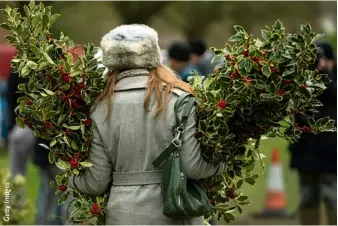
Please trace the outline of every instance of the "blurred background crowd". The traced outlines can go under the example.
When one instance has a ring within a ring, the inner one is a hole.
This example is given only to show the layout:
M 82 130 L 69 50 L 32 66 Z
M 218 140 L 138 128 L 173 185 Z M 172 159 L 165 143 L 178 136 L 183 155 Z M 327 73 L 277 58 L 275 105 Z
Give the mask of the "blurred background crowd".
M 301 24 L 310 23 L 316 32 L 325 33 L 325 38 L 318 44 L 320 48 L 317 61 L 317 69 L 329 75 L 332 82 L 321 98 L 324 106 L 319 109 L 321 115 L 337 119 L 336 54 L 337 30 L 337 2 L 332 1 L 300 2 L 293 1 L 245 2 L 166 2 L 146 2 L 142 1 L 112 2 L 49 1 L 44 4 L 53 6 L 53 12 L 62 14 L 61 18 L 53 27 L 52 31 L 56 36 L 62 31 L 78 44 L 93 43 L 98 47 L 101 36 L 120 24 L 141 23 L 148 24 L 158 31 L 164 62 L 174 70 L 186 81 L 191 70 L 197 71 L 200 75 L 205 76 L 212 72 L 211 61 L 213 54 L 208 47 L 222 48 L 233 32 L 232 25 L 242 25 L 249 33 L 260 37 L 260 31 L 265 25 L 270 26 L 278 19 L 282 21 L 288 32 L 295 32 Z M 242 188 L 250 197 L 253 204 L 244 209 L 243 215 L 237 215 L 236 224 L 337 224 L 337 133 L 303 136 L 298 143 L 290 145 L 281 139 L 269 139 L 264 141 L 261 147 L 263 153 L 270 158 L 263 159 L 266 165 L 266 173 L 259 178 L 256 186 L 246 186 Z M 37 144 L 47 142 L 35 139 L 30 129 L 22 130 L 16 126 L 14 110 L 18 96 L 17 87 L 18 83 L 26 82 L 11 72 L 10 61 L 15 55 L 15 49 L 6 43 L 6 31 L 0 27 L 0 131 L 1 135 L 0 146 L 0 168 L 9 168 L 12 174 L 21 174 L 27 177 L 27 186 L 21 194 L 36 204 L 35 211 L 31 210 L 31 215 L 20 224 L 48 225 L 65 223 L 58 219 L 51 219 L 51 215 L 61 215 L 62 209 L 57 206 L 57 200 L 48 184 L 59 171 L 48 163 L 48 151 Z M 18 7 L 21 12 L 26 1 L 7 2 L 0 2 L 0 8 L 10 5 Z M 306 120 L 300 116 L 296 117 L 300 124 L 306 124 Z M 216 220 L 212 224 L 225 224 Z M 257 164 L 256 171 L 261 169 Z M 0 16 L 0 23 L 4 18 Z

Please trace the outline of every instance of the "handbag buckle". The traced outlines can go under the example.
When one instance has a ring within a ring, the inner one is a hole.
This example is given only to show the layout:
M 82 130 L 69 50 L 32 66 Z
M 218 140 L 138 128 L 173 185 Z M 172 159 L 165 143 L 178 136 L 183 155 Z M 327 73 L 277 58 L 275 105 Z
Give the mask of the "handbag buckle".
M 176 148 L 180 148 L 181 146 L 181 142 L 178 138 L 177 136 L 176 139 L 175 137 L 172 141 L 172 143 Z

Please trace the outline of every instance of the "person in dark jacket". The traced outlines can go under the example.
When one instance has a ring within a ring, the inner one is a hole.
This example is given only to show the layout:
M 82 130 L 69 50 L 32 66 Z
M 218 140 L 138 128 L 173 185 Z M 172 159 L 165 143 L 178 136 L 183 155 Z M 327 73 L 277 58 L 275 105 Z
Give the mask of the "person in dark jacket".
M 36 206 L 36 225 L 59 225 L 63 224 L 60 218 L 53 218 L 53 215 L 57 216 L 61 216 L 62 214 L 58 208 L 58 197 L 55 192 L 50 186 L 50 182 L 53 181 L 55 182 L 55 177 L 60 171 L 55 164 L 50 164 L 48 157 L 49 153 L 48 149 L 44 148 L 39 144 L 43 144 L 49 147 L 49 141 L 37 137 L 34 149 L 33 161 L 35 165 L 39 168 L 40 184 L 39 193 Z
M 25 176 L 27 171 L 27 166 L 29 158 L 33 150 L 35 141 L 33 133 L 29 128 L 22 129 L 16 125 L 16 119 L 15 108 L 18 106 L 17 101 L 22 94 L 18 93 L 18 85 L 22 83 L 28 83 L 27 79 L 20 78 L 16 73 L 11 72 L 7 85 L 7 122 L 7 127 L 9 132 L 8 137 L 10 172 L 13 177 L 19 174 Z
M 183 81 L 188 82 L 188 78 L 191 74 L 190 75 L 191 70 L 196 70 L 200 75 L 201 73 L 196 65 L 192 64 L 190 61 L 191 50 L 188 44 L 187 44 L 183 42 L 174 42 L 168 49 L 168 55 L 170 63 L 170 67 L 176 72 L 177 72 L 182 79 Z
M 211 62 L 213 57 L 213 53 L 209 50 L 208 51 L 207 46 L 204 40 L 197 38 L 189 40 L 189 44 L 191 49 L 192 54 L 191 55 L 191 62 L 197 65 L 198 68 L 201 73 L 201 75 L 205 76 L 205 77 L 210 74 L 213 70 Z
M 291 168 L 295 169 L 299 172 L 300 193 L 299 215 L 301 223 L 306 225 L 310 224 L 315 225 L 320 225 L 320 204 L 323 198 L 326 208 L 328 224 L 333 225 L 337 225 L 337 132 L 325 132 L 317 135 L 311 134 L 303 134 L 298 142 L 294 143 L 289 146 L 291 153 Z M 335 58 L 332 46 L 328 43 L 324 42 L 319 44 L 318 43 L 319 51 L 317 62 L 317 67 L 320 73 L 327 74 L 332 81 L 327 85 L 327 88 L 319 98 L 323 106 L 316 109 L 320 112 L 316 116 L 320 118 L 328 116 L 332 119 L 337 120 L 337 75 Z M 307 125 L 307 118 L 301 115 L 296 115 L 296 121 L 300 126 Z

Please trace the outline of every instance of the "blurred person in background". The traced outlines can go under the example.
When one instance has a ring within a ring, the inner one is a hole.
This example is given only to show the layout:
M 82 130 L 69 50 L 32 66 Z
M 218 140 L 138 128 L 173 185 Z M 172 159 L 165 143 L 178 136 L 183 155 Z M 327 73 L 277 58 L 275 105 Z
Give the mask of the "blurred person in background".
M 53 181 L 55 182 L 55 177 L 60 171 L 55 164 L 50 164 L 48 156 L 50 151 L 39 144 L 43 144 L 49 147 L 49 141 L 37 137 L 34 149 L 33 161 L 35 165 L 39 168 L 39 178 L 40 182 L 39 193 L 36 205 L 36 225 L 63 225 L 62 219 L 58 217 L 53 217 L 53 215 L 58 216 L 62 215 L 61 207 L 58 206 L 58 195 L 56 195 L 54 190 L 50 186 L 50 182 Z
M 22 130 L 16 123 L 16 119 L 15 108 L 18 106 L 17 101 L 22 94 L 18 93 L 18 85 L 22 83 L 26 83 L 29 81 L 27 79 L 21 78 L 15 73 L 11 72 L 8 80 L 7 99 L 7 127 L 9 132 L 8 137 L 9 158 L 10 172 L 12 177 L 13 177 L 19 174 L 25 176 L 27 172 L 27 166 L 29 158 L 33 150 L 34 146 L 35 139 L 32 130 L 26 127 Z
M 207 46 L 204 40 L 195 38 L 189 41 L 189 43 L 191 50 L 192 54 L 191 55 L 191 62 L 197 65 L 198 68 L 201 73 L 201 75 L 205 76 L 205 77 L 210 74 L 213 70 L 211 62 L 213 57 L 213 53 L 209 50 L 208 51 Z
M 300 192 L 300 196 L 299 213 L 300 223 L 304 225 L 319 225 L 321 220 L 321 212 L 320 208 L 322 199 L 324 201 L 326 209 L 327 220 L 329 225 L 337 225 L 337 132 L 325 132 L 317 135 L 311 134 L 302 134 L 299 141 L 289 146 L 291 153 L 291 167 L 297 170 L 299 174 Z M 332 45 L 326 42 L 318 43 L 319 51 L 316 63 L 319 72 L 323 74 L 328 74 L 332 81 L 328 84 L 326 89 L 319 99 L 323 105 L 317 109 L 319 111 L 318 116 L 320 118 L 328 116 L 337 122 L 337 79 L 336 62 Z M 308 125 L 307 118 L 300 114 L 296 114 L 296 122 L 299 126 Z
M 201 73 L 196 65 L 195 65 L 190 62 L 191 50 L 188 44 L 184 42 L 174 42 L 169 46 L 168 51 L 168 55 L 170 67 L 179 74 L 183 81 L 188 82 L 188 78 L 190 75 L 190 71 L 193 70 L 197 71 L 200 75 Z

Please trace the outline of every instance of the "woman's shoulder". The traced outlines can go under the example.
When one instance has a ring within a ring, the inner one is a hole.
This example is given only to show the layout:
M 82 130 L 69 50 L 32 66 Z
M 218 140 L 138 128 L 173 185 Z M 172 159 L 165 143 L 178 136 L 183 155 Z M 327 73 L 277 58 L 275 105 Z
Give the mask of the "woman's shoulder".
M 177 88 L 173 88 L 171 91 L 171 92 L 174 96 L 178 98 L 179 97 L 183 95 L 186 96 L 191 95 L 191 96 L 193 95 L 181 89 Z

